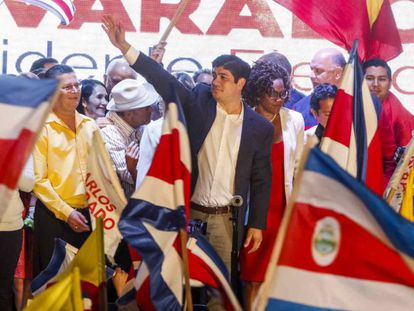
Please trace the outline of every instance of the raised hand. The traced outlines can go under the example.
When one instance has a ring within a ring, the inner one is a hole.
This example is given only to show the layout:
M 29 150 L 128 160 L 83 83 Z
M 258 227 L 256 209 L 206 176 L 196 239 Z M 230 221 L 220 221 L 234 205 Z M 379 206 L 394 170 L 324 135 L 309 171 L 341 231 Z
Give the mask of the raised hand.
M 161 63 L 165 52 L 165 47 L 167 43 L 166 41 L 162 41 L 152 47 L 150 57 L 154 60 L 159 63 Z
M 126 41 L 125 36 L 125 30 L 122 24 L 118 21 L 111 15 L 104 15 L 102 19 L 102 24 L 101 26 L 107 35 L 112 44 L 116 47 L 124 54 L 127 52 L 130 47 L 130 44 Z

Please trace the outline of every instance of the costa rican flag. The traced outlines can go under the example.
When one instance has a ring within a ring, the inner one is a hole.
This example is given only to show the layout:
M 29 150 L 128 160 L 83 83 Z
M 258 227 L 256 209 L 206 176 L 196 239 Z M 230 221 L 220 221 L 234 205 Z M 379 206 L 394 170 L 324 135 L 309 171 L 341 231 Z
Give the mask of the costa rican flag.
M 328 154 L 344 169 L 353 176 L 359 180 L 365 182 L 368 187 L 379 195 L 383 193 L 384 187 L 384 183 L 380 137 L 378 129 L 378 125 L 380 110 L 380 104 L 377 99 L 372 97 L 365 81 L 356 51 L 357 44 L 356 42 L 350 56 L 349 61 L 344 70 L 341 84 L 336 96 L 324 135 L 321 144 L 321 150 Z
M 37 134 L 43 126 L 46 118 L 52 106 L 50 101 L 57 88 L 58 82 L 54 80 L 33 80 L 23 77 L 16 77 L 4 75 L 0 75 L 0 165 L 1 169 L 0 176 L 0 206 L 7 206 L 13 191 L 16 187 L 21 173 L 36 140 Z
M 121 216 L 118 226 L 124 238 L 140 255 L 149 275 L 150 301 L 157 310 L 181 310 L 183 291 L 183 278 L 179 231 L 186 228 L 186 216 L 189 206 L 191 170 L 191 163 L 189 141 L 181 106 L 173 102 L 168 105 L 163 127 L 162 135 L 149 170 L 140 187 L 131 197 Z
M 61 21 L 61 25 L 67 25 L 73 20 L 76 9 L 74 5 L 72 0 L 17 0 L 15 1 L 31 4 L 39 7 L 51 12 L 58 17 Z
M 225 310 L 242 310 L 242 309 L 233 291 L 229 282 L 229 275 L 226 267 L 206 238 L 199 234 L 193 233 L 189 239 L 187 245 L 187 251 L 189 264 L 190 282 L 192 287 L 200 287 L 207 286 L 211 295 L 216 297 L 221 300 Z M 133 274 L 125 286 L 124 293 L 117 303 L 125 306 L 133 302 L 142 310 L 156 310 L 150 299 L 148 299 L 150 286 L 149 270 L 145 263 L 142 263 L 140 256 L 133 252 L 130 253 L 134 268 Z
M 35 296 L 42 292 L 49 286 L 56 282 L 56 277 L 66 269 L 70 264 L 77 253 L 78 249 L 74 247 L 62 240 L 56 237 L 55 244 L 53 254 L 51 259 L 46 269 L 39 274 L 31 283 L 32 294 Z
M 259 310 L 304 310 L 411 310 L 414 303 L 414 225 L 402 217 L 391 208 L 379 197 L 342 169 L 328 156 L 315 147 L 310 152 L 293 194 L 293 204 L 284 221 L 286 229 L 280 232 L 280 243 L 275 246 L 274 260 L 267 271 L 266 280 L 259 298 Z

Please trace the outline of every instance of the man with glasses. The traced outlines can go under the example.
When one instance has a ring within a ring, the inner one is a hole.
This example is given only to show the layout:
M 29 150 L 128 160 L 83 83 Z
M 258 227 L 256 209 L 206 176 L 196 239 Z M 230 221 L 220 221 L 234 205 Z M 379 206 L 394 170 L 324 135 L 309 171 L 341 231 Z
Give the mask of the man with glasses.
M 94 121 L 76 111 L 80 96 L 80 87 L 75 73 L 71 67 L 64 65 L 54 65 L 45 74 L 45 78 L 52 78 L 59 79 L 62 85 L 59 93 L 59 97 L 40 134 L 33 152 L 34 161 L 35 185 L 33 190 L 38 199 L 34 216 L 34 240 L 35 246 L 33 264 L 34 276 L 46 268 L 52 255 L 54 247 L 54 238 L 60 238 L 79 249 L 90 234 L 90 216 L 87 204 L 85 184 L 88 153 L 91 147 L 93 134 L 98 128 Z
M 314 56 L 311 61 L 310 64 L 311 73 L 310 78 L 314 88 L 323 83 L 335 84 L 338 88 L 341 81 L 343 70 L 346 64 L 345 58 L 337 49 L 331 48 L 319 50 Z M 305 129 L 307 129 L 318 124 L 317 121 L 311 113 L 310 104 L 310 100 L 311 96 L 309 95 L 300 100 L 295 104 L 293 109 L 301 113 L 305 122 Z

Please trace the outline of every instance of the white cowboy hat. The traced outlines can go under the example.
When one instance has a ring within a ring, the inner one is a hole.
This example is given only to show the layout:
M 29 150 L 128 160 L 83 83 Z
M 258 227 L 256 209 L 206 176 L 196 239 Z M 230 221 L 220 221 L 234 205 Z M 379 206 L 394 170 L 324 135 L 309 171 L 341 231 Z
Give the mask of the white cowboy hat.
M 139 81 L 132 79 L 125 79 L 120 82 L 113 87 L 111 94 L 111 99 L 107 106 L 107 110 L 112 111 L 128 111 L 146 107 L 150 106 L 155 103 L 159 101 L 160 97 L 151 84 L 147 82 Z

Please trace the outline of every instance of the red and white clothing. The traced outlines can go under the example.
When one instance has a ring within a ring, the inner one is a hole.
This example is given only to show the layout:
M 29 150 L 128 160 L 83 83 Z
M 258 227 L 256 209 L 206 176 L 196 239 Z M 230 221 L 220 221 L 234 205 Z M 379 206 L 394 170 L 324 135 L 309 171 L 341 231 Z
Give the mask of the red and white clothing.
M 304 121 L 302 116 L 297 112 L 282 107 L 280 114 L 283 140 L 272 145 L 271 155 L 272 167 L 272 181 L 271 196 L 269 204 L 267 220 L 267 228 L 263 233 L 263 239 L 260 247 L 255 253 L 247 254 L 249 248 L 244 248 L 240 254 L 240 276 L 241 280 L 246 281 L 260 282 L 264 281 L 265 273 L 268 265 L 279 228 L 285 209 L 286 204 L 290 197 L 293 185 L 294 174 L 302 153 L 304 138 Z
M 382 107 L 379 124 L 379 128 L 381 136 L 381 141 L 383 157 L 383 162 L 385 181 L 386 184 L 395 170 L 396 164 L 393 159 L 394 154 L 397 148 L 398 147 L 407 145 L 411 138 L 411 133 L 414 128 L 414 116 L 407 110 L 403 106 L 396 96 L 391 91 L 382 103 Z

